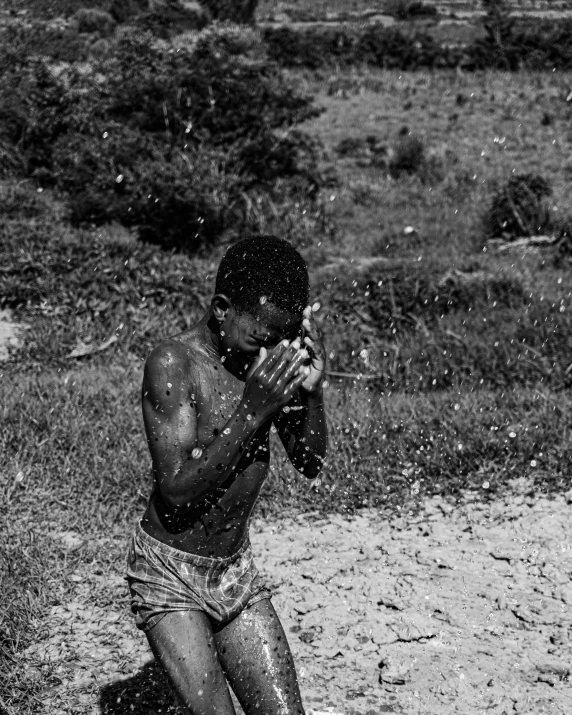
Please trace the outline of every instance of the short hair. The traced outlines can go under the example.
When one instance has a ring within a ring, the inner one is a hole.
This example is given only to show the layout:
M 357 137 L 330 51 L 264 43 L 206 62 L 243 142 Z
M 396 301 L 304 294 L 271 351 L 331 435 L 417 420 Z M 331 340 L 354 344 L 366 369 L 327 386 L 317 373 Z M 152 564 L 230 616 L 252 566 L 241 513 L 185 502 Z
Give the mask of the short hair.
M 231 301 L 238 313 L 254 312 L 260 305 L 263 296 L 278 308 L 288 312 L 301 314 L 309 301 L 309 281 L 307 265 L 298 251 L 287 241 L 272 235 L 256 235 L 244 239 L 231 246 L 222 259 L 216 277 L 215 292 L 225 294 Z

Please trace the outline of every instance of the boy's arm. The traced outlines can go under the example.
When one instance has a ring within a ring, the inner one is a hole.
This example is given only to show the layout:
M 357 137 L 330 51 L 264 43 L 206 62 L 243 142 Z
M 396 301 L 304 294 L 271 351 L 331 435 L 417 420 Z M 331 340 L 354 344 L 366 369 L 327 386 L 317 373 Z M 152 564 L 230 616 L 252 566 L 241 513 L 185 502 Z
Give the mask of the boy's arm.
M 280 345 L 267 355 L 264 348 L 247 376 L 242 400 L 220 433 L 207 445 L 201 445 L 198 440 L 198 418 L 195 398 L 198 394 L 198 376 L 200 371 L 193 363 L 182 346 L 166 343 L 153 351 L 147 361 L 143 383 L 143 413 L 147 437 L 159 490 L 168 508 L 180 510 L 188 508 L 225 482 L 235 468 L 241 456 L 257 429 L 289 400 L 305 378 L 298 373 L 301 362 L 293 348 Z
M 322 469 L 327 451 L 327 430 L 322 390 L 311 393 L 304 392 L 301 388 L 296 397 L 274 417 L 274 423 L 291 462 L 295 468 L 309 478 L 315 478 Z
M 325 349 L 317 326 L 312 314 L 312 309 L 308 307 L 304 312 L 303 328 L 305 333 L 304 342 L 309 351 L 311 359 L 309 373 L 291 402 L 273 418 L 281 440 L 294 467 L 309 478 L 316 477 L 322 469 L 327 450 L 327 430 L 322 389 L 322 381 L 325 368 Z

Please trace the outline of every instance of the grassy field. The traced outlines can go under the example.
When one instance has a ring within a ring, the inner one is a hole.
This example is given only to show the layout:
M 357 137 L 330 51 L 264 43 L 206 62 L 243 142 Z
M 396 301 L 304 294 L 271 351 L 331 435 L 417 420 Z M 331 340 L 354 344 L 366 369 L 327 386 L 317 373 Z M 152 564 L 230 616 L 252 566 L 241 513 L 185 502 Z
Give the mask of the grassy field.
M 324 143 L 323 165 L 335 165 L 340 181 L 321 196 L 332 229 L 301 246 L 312 272 L 315 295 L 321 300 L 332 373 L 327 393 L 332 444 L 328 466 L 320 482 L 311 487 L 292 472 L 279 449 L 257 513 L 268 516 L 291 511 L 348 513 L 365 506 L 413 514 L 426 495 L 440 493 L 452 500 L 493 498 L 516 476 L 529 477 L 536 490 L 552 494 L 570 489 L 570 398 L 572 281 L 566 241 L 544 248 L 499 249 L 486 242 L 483 219 L 494 193 L 514 174 L 540 174 L 554 189 L 548 203 L 556 225 L 566 226 L 572 211 L 569 189 L 571 148 L 569 94 L 572 76 L 560 74 L 352 72 L 298 73 L 294 77 L 326 110 L 306 128 Z M 4 515 L 0 532 L 4 545 L 0 554 L 5 606 L 1 616 L 0 667 L 5 675 L 0 686 L 0 708 L 10 715 L 40 712 L 43 689 L 58 685 L 58 676 L 47 663 L 37 663 L 33 680 L 22 669 L 22 649 L 42 636 L 41 613 L 62 601 L 78 560 L 95 559 L 94 553 L 42 548 L 47 533 L 112 534 L 124 539 L 150 493 L 149 464 L 138 406 L 143 359 L 153 342 L 190 324 L 205 306 L 222 247 L 196 259 L 162 252 L 158 247 L 140 246 L 130 233 L 116 226 L 78 231 L 69 227 L 60 208 L 31 187 L 2 184 L 1 300 L 30 326 L 22 353 L 0 369 L 1 448 L 5 457 L 0 486 Z M 413 136 L 420 148 L 409 172 L 396 171 L 396 159 Z M 121 562 L 107 563 L 101 554 L 103 573 L 119 574 Z M 89 352 L 115 335 L 106 351 Z M 69 353 L 83 345 L 87 356 L 74 358 Z

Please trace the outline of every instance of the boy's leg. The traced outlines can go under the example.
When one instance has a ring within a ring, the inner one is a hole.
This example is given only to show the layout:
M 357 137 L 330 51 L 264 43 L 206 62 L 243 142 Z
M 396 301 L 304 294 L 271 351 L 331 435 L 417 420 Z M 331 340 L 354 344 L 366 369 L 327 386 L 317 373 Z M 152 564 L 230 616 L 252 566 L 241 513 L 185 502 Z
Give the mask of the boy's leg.
M 269 599 L 264 599 L 245 609 L 228 624 L 213 628 L 220 659 L 228 680 L 247 715 L 305 715 L 292 656 L 283 628 Z
M 203 612 L 198 611 L 168 612 L 160 621 L 147 632 L 147 637 L 154 654 L 167 673 L 182 704 L 186 706 L 193 715 L 235 715 L 235 711 L 217 652 L 209 619 Z

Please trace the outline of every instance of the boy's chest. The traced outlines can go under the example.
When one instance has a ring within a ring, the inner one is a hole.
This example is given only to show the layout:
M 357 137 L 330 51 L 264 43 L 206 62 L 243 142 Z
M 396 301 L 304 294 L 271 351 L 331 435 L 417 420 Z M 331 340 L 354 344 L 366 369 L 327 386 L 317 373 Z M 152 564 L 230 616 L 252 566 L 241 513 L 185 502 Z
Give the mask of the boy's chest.
M 202 448 L 206 447 L 220 434 L 225 432 L 226 425 L 237 408 L 242 398 L 244 390 L 244 384 L 225 371 L 220 375 L 213 370 L 215 376 L 207 382 L 206 389 L 202 390 L 197 403 L 198 431 L 198 440 Z M 239 463 L 240 472 L 255 462 L 267 463 L 269 459 L 268 438 L 269 425 L 263 425 L 256 432 L 249 441 L 248 446 Z M 232 438 L 229 433 L 228 438 L 229 446 Z
M 202 383 L 196 404 L 199 442 L 206 446 L 221 432 L 237 408 L 242 398 L 244 390 L 244 384 L 229 373 L 220 368 L 211 370 L 208 381 Z

